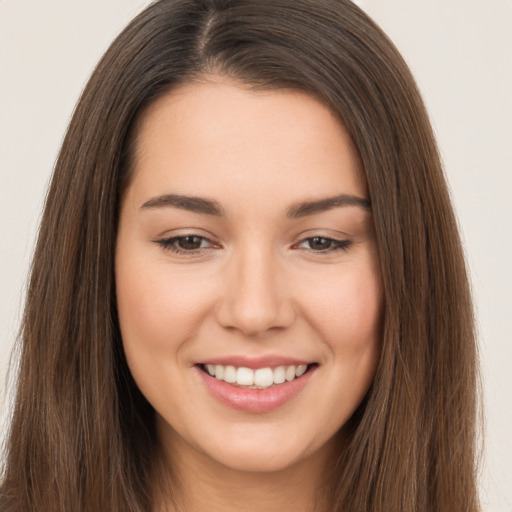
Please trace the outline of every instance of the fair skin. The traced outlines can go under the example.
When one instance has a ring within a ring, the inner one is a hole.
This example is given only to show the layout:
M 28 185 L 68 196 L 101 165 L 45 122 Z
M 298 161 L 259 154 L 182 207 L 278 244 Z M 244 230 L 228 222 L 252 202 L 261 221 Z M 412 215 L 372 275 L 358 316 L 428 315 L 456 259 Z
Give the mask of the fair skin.
M 222 79 L 184 85 L 156 101 L 139 119 L 133 176 L 122 200 L 116 256 L 116 275 L 119 318 L 127 361 L 137 385 L 156 411 L 158 436 L 167 463 L 173 468 L 173 482 L 180 511 L 308 511 L 325 509 L 321 497 L 345 425 L 369 389 L 378 361 L 382 304 L 381 279 L 366 184 L 358 156 L 345 129 L 325 106 L 310 96 L 295 91 L 255 91 Z M 271 376 L 270 384 L 234 382 L 227 375 L 241 367 L 249 368 L 248 376 Z M 164 494 L 159 505 L 163 511 L 165 502 L 171 501 Z

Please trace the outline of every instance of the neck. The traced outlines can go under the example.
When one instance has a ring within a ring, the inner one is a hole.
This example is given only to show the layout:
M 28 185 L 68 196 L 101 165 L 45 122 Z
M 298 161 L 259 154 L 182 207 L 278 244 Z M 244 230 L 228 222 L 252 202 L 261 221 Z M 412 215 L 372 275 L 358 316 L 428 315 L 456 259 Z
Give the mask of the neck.
M 262 512 L 324 512 L 329 510 L 327 501 L 332 463 L 333 446 L 329 443 L 313 455 L 287 468 L 276 471 L 242 471 L 224 466 L 203 453 L 180 446 L 184 441 L 172 442 L 172 458 L 167 448 L 166 460 L 160 465 L 163 477 L 158 480 L 168 484 L 160 486 L 157 495 L 155 512 L 202 512 L 206 510 L 213 512 Z

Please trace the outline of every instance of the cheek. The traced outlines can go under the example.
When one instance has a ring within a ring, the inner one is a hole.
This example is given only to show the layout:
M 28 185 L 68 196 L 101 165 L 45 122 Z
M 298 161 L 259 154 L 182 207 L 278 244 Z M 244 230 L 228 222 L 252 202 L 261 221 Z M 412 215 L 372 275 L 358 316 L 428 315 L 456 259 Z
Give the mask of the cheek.
M 326 365 L 326 382 L 322 405 L 324 409 L 332 411 L 329 421 L 333 432 L 345 423 L 364 398 L 373 380 L 378 362 L 381 344 L 381 324 L 383 297 L 380 275 L 375 265 L 356 265 L 336 268 L 336 274 L 323 281 L 324 285 L 311 290 L 308 313 L 310 322 L 321 339 Z
M 116 263 L 116 285 L 118 314 L 124 350 L 131 373 L 140 390 L 157 411 L 167 411 L 180 405 L 180 393 L 162 393 L 162 389 L 177 389 L 180 385 L 180 380 L 188 369 L 185 346 L 190 339 L 194 338 L 209 295 L 201 286 L 191 285 L 190 277 L 184 271 L 171 273 L 168 266 L 160 262 L 152 264 L 151 259 L 146 257 L 143 262 L 136 253 L 122 257 L 118 257 Z
M 116 275 L 117 281 L 117 298 L 118 312 L 123 341 L 126 348 L 136 344 L 143 347 L 155 349 L 160 345 L 165 343 L 165 334 L 168 328 L 165 324 L 172 323 L 171 313 L 172 305 L 168 303 L 166 288 L 159 282 L 154 279 L 146 272 L 142 272 L 134 265 L 128 263 L 118 266 Z
M 378 272 L 363 270 L 343 272 L 338 276 L 322 281 L 326 284 L 309 291 L 308 313 L 311 323 L 315 325 L 332 352 L 344 351 L 355 352 L 371 349 L 377 344 L 380 338 L 382 307 L 383 300 L 381 283 Z
M 311 311 L 317 331 L 321 336 L 330 370 L 326 375 L 325 395 L 323 404 L 324 408 L 332 411 L 329 421 L 333 431 L 341 427 L 350 417 L 359 405 L 368 391 L 373 380 L 379 359 L 381 343 L 382 307 L 383 302 L 381 282 L 378 274 L 371 272 L 354 273 L 334 281 L 337 285 L 316 296 L 315 309 Z
M 162 361 L 168 349 L 169 338 L 165 335 L 168 330 L 165 324 L 169 309 L 164 296 L 163 288 L 159 286 L 155 288 L 153 280 L 132 260 L 125 256 L 116 260 L 116 286 L 118 315 L 124 351 L 131 372 L 138 386 L 146 397 L 151 393 L 151 383 L 147 380 L 147 375 L 158 375 L 165 370 L 157 363 Z
M 136 260 L 118 259 L 116 271 L 118 311 L 123 339 L 126 345 L 134 343 L 140 344 L 147 348 L 167 350 L 174 344 L 174 340 L 185 339 L 191 335 L 204 309 L 204 302 L 208 300 L 208 293 L 196 284 L 192 284 L 185 273 L 176 272 L 171 275 L 165 266 L 145 264 Z

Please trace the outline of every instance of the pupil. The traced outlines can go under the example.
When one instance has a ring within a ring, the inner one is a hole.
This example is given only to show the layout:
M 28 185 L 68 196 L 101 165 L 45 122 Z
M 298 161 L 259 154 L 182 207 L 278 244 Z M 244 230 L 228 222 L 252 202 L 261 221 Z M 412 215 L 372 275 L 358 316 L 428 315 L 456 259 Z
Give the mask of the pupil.
M 320 237 L 316 237 L 311 240 L 310 244 L 311 248 L 317 250 L 329 248 L 331 244 L 330 240 Z
M 190 235 L 180 239 L 179 244 L 181 248 L 191 250 L 200 248 L 201 242 L 201 238 L 197 236 Z

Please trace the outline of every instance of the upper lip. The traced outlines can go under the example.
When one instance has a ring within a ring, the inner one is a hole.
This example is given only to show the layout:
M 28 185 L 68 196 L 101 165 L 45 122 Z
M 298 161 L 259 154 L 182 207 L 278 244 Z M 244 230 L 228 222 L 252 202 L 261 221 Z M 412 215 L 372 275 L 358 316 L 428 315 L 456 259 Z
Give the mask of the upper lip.
M 311 364 L 314 362 L 292 357 L 277 355 L 267 355 L 254 357 L 235 355 L 230 356 L 225 356 L 213 357 L 202 360 L 197 363 L 203 365 L 216 365 L 240 367 L 244 367 L 252 369 L 265 368 L 269 367 L 274 368 L 281 366 L 294 366 Z

